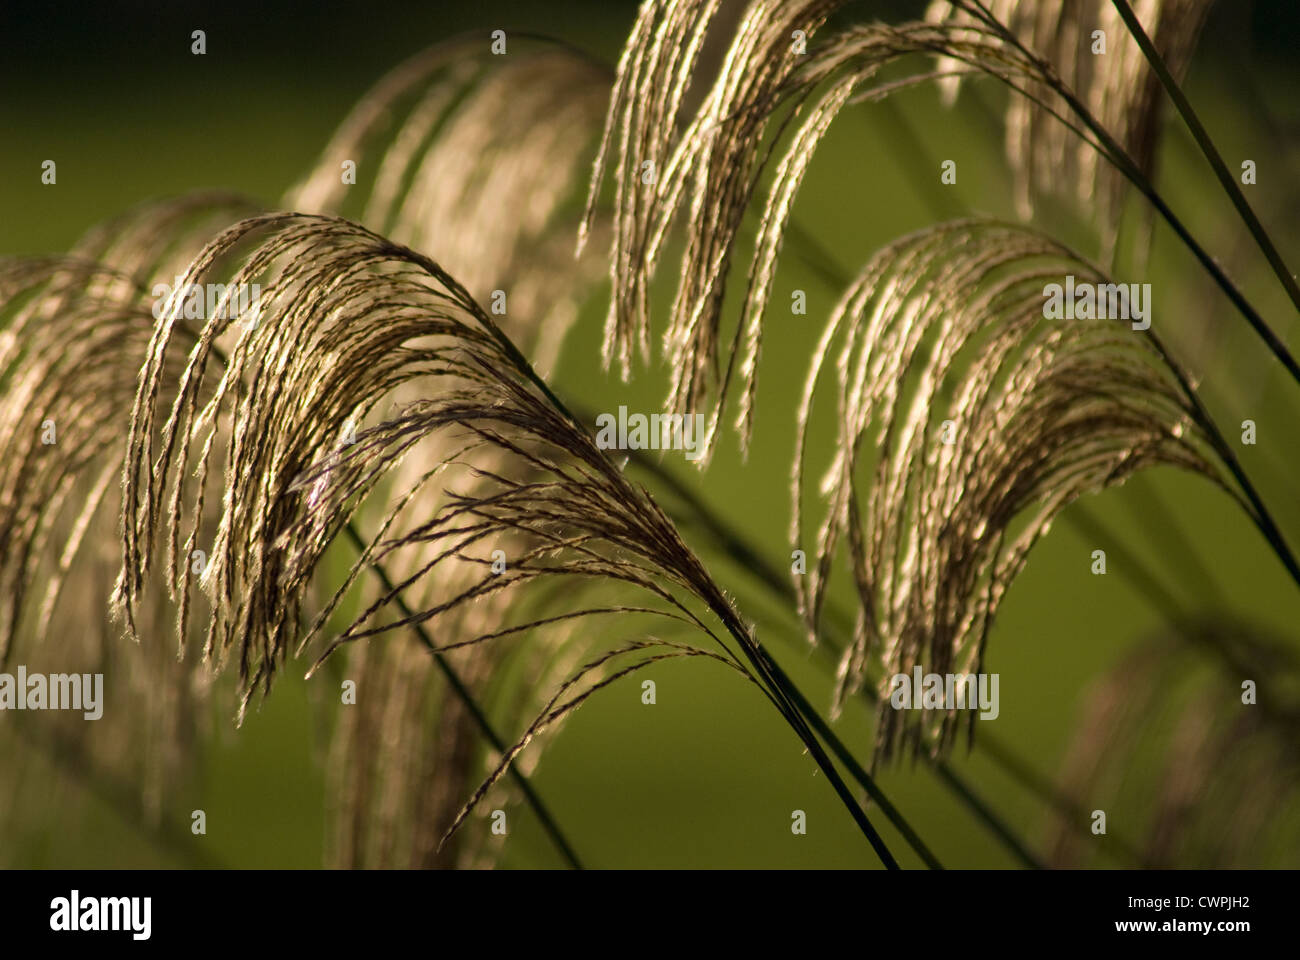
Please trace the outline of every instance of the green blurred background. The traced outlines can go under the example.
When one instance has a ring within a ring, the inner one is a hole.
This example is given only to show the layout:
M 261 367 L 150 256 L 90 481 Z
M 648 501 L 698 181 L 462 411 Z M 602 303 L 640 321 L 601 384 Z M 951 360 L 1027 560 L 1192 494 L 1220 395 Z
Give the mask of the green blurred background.
M 429 44 L 464 31 L 532 31 L 561 38 L 613 64 L 636 11 L 632 2 L 480 2 L 474 4 L 316 5 L 301 10 L 248 3 L 5 7 L 0 24 L 0 254 L 65 251 L 87 227 L 144 200 L 202 187 L 233 188 L 272 203 L 308 169 L 347 110 L 388 69 Z M 800 745 L 768 703 L 718 665 L 688 661 L 654 668 L 658 705 L 641 705 L 639 680 L 616 685 L 584 706 L 549 746 L 533 779 L 589 865 L 610 867 L 871 867 L 878 862 Z M 1088 684 L 1163 620 L 1135 574 L 1117 559 L 1125 550 L 1180 597 L 1189 612 L 1223 612 L 1294 634 L 1300 600 L 1281 567 L 1227 499 L 1201 482 L 1161 471 L 1089 501 L 1088 508 L 1119 541 L 1101 544 L 1072 522 L 1057 523 L 1009 594 L 990 640 L 987 670 L 1001 674 L 999 734 L 1045 775 L 1055 772 Z M 847 276 L 887 240 L 943 217 L 974 213 L 1013 216 L 1008 168 L 1002 154 L 1002 93 L 988 86 L 947 111 L 928 87 L 845 112 L 819 153 L 796 205 L 795 219 Z M 180 821 L 197 806 L 207 811 L 208 833 L 197 841 L 211 862 L 246 867 L 319 867 L 325 830 L 323 760 L 326 736 L 311 706 L 320 694 L 292 662 L 271 697 L 237 732 L 230 721 L 234 703 L 220 703 L 219 737 L 197 782 L 172 799 Z M 1300 262 L 1295 185 L 1300 171 L 1300 110 L 1296 5 L 1281 1 L 1219 3 L 1186 86 L 1232 169 L 1254 157 L 1261 172 L 1249 197 L 1290 263 Z M 1292 542 L 1300 542 L 1300 505 L 1294 487 L 1296 392 L 1167 230 L 1159 230 L 1149 276 L 1165 323 L 1187 323 L 1180 353 L 1200 377 L 1211 409 L 1228 428 L 1249 416 L 1259 423 L 1260 444 L 1241 453 Z M 808 317 L 774 316 L 768 323 L 754 448 L 746 464 L 729 436 L 706 476 L 677 470 L 779 565 L 786 563 L 787 491 L 797 393 L 824 316 L 840 292 L 797 256 L 786 255 L 773 302 L 795 287 L 809 291 Z M 191 862 L 84 789 L 77 776 L 40 763 L 26 766 L 16 810 L 0 838 L 0 862 L 8 866 L 181 866 Z M 1157 180 L 1178 211 L 1294 346 L 1295 318 L 1180 124 L 1170 121 Z M 882 784 L 948 866 L 1012 866 L 1010 857 L 927 771 L 903 763 L 881 772 Z M 629 386 L 601 372 L 598 345 L 604 302 L 585 312 L 554 375 L 559 391 L 593 409 L 659 410 L 667 381 L 661 368 L 642 370 Z M 828 701 L 829 679 L 778 606 L 739 568 L 714 568 L 770 648 L 819 707 Z M 953 760 L 997 809 L 1032 841 L 1042 838 L 1048 812 L 980 756 L 959 749 Z M 518 806 L 501 857 L 505 867 L 556 866 L 560 863 L 530 815 Z M 1077 218 L 1048 203 L 1037 223 L 1091 253 L 1097 241 Z M 852 705 L 836 724 L 842 738 L 867 755 L 870 713 Z M 920 13 L 916 2 L 863 2 L 849 7 L 852 17 L 894 20 Z M 1101 546 L 1112 556 L 1107 577 L 1090 575 L 1090 552 Z M 939 158 L 958 160 L 958 186 L 939 186 Z M 189 54 L 192 29 L 207 30 L 207 56 Z M 40 185 L 40 163 L 58 161 L 57 187 Z M 808 812 L 808 835 L 791 835 L 793 809 Z M 909 866 L 916 861 L 886 825 L 885 837 Z M 1109 821 L 1120 826 L 1142 812 L 1116 810 Z M 1220 595 L 1207 591 L 1197 569 L 1207 571 Z

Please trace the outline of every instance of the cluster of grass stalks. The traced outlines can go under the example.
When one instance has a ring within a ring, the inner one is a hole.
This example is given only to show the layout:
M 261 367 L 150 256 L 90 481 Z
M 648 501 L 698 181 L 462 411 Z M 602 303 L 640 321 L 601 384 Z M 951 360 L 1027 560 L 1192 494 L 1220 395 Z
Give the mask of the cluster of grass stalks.
M 1281 525 L 1197 388 L 1201 380 L 1166 321 L 1141 331 L 1118 319 L 1045 319 L 1042 289 L 1067 275 L 1102 285 L 1144 266 L 1157 222 L 1167 226 L 1220 294 L 1206 309 L 1244 321 L 1300 387 L 1300 372 L 1279 330 L 1232 279 L 1156 186 L 1156 151 L 1172 105 L 1297 310 L 1300 290 L 1179 87 L 1209 5 L 1203 0 L 935 1 L 916 23 L 865 23 L 841 0 L 644 0 L 615 71 L 560 44 L 521 36 L 498 58 L 481 35 L 443 43 L 399 66 L 356 106 L 306 177 L 276 204 L 211 192 L 158 201 L 93 229 L 65 256 L 0 260 L 0 659 L 110 665 L 134 697 L 80 743 L 26 721 L 23 735 L 141 787 L 142 815 L 167 833 L 166 784 L 193 772 L 213 696 L 232 698 L 239 718 L 298 657 L 357 683 L 357 706 L 330 712 L 328 863 L 339 866 L 489 865 L 496 849 L 459 828 L 503 791 L 532 808 L 565 864 L 590 864 L 529 778 L 541 743 L 597 692 L 666 659 L 713 660 L 746 681 L 782 718 L 883 866 L 943 862 L 876 781 L 881 765 L 907 754 L 1025 866 L 1085 864 L 1101 854 L 1132 865 L 1262 864 L 1295 841 L 1273 817 L 1296 802 L 1294 653 L 1250 626 L 1177 622 L 1098 690 L 1057 785 L 960 711 L 891 710 L 888 681 L 899 672 L 981 673 L 999 605 L 1054 519 L 1083 516 L 1075 502 L 1159 465 L 1184 471 L 1222 491 L 1300 588 L 1300 571 Z M 809 253 L 793 212 L 820 143 L 843 113 L 928 83 L 959 104 L 973 84 L 1007 89 L 1007 155 L 1023 219 L 1060 186 L 1094 228 L 1093 247 L 1079 251 L 1031 223 L 969 218 L 936 222 L 887 244 L 841 286 L 804 376 L 790 476 L 760 479 L 790 488 L 790 548 L 809 560 L 793 577 L 707 507 L 708 461 L 686 482 L 642 451 L 610 452 L 548 377 L 576 315 L 610 288 L 603 355 L 628 377 L 650 361 L 657 340 L 671 371 L 665 409 L 707 416 L 706 451 L 718 445 L 735 391 L 734 435 L 747 450 L 761 408 L 758 370 L 782 255 Z M 832 701 L 816 705 L 779 665 L 731 586 L 702 557 L 707 551 L 736 561 L 790 614 L 786 641 L 811 643 L 834 678 Z M 1052 812 L 1052 841 L 1039 851 L 949 761 L 961 734 Z M 1086 811 L 1154 750 L 1166 761 L 1146 836 L 1089 837 Z M 1245 675 L 1270 684 L 1266 706 L 1243 717 L 1230 691 L 1195 697 L 1172 731 L 1147 721 L 1192 652 L 1210 652 L 1209 687 Z M 875 706 L 875 751 L 856 756 L 830 721 L 852 697 Z M 192 315 L 185 284 L 224 285 L 215 316 Z M 658 268 L 675 249 L 671 301 L 651 296 Z M 1087 55 L 1094 29 L 1108 35 L 1110 56 Z M 260 297 L 241 314 L 233 291 L 256 285 Z M 338 175 L 348 161 L 368 172 L 352 185 Z M 484 306 L 502 291 L 510 297 L 505 315 Z M 1133 209 L 1137 242 L 1118 242 Z

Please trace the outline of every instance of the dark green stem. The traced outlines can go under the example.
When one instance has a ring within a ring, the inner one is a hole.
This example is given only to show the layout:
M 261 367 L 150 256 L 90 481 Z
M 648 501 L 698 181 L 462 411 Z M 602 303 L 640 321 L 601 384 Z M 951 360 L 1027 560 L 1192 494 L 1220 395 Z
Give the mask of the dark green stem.
M 771 671 L 788 689 L 796 706 L 821 738 L 828 744 L 835 755 L 883 812 L 930 869 L 945 869 L 902 815 L 888 799 L 875 782 L 806 698 L 794 685 L 766 651 L 761 651 Z
M 830 758 L 808 725 L 794 701 L 795 697 L 802 697 L 793 685 L 727 607 L 723 598 L 719 597 L 720 606 L 710 605 L 719 616 L 748 659 L 763 679 L 782 713 L 786 718 L 825 775 L 886 868 L 893 870 L 899 869 L 899 865 L 839 774 Z

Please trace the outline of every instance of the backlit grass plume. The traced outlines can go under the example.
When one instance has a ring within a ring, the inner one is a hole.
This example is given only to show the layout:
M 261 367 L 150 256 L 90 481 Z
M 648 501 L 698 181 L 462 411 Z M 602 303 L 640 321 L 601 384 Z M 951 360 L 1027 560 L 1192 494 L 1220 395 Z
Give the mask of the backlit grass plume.
M 12 259 L 0 262 L 0 338 L 0 375 L 6 387 L 0 401 L 0 443 L 7 454 L 0 462 L 0 559 L 4 608 L 0 620 L 0 661 L 7 663 L 26 608 L 29 587 L 36 581 L 48 584 L 32 629 L 38 643 L 65 573 L 100 502 L 120 468 L 109 459 L 85 481 L 84 502 L 69 498 L 83 469 L 115 444 L 112 415 L 133 391 L 134 372 L 153 325 L 144 299 L 120 300 L 84 296 L 85 285 L 127 284 L 121 276 L 78 259 Z M 35 581 L 34 572 L 46 557 L 50 534 L 57 524 L 65 530 L 68 541 L 47 580 Z
M 154 559 L 160 526 L 170 544 L 171 576 L 198 536 L 179 478 L 193 470 L 199 478 L 199 501 L 217 481 L 224 508 L 201 583 L 215 605 L 207 648 L 221 659 L 232 651 L 247 690 L 264 687 L 297 639 L 307 587 L 326 551 L 391 466 L 418 453 L 423 438 L 450 429 L 464 436 L 458 454 L 425 462 L 418 482 L 390 499 L 358 561 L 298 644 L 306 646 L 332 617 L 352 580 L 403 548 L 419 548 L 423 559 L 412 574 L 392 583 L 325 648 L 317 662 L 343 644 L 438 620 L 474 601 L 537 583 L 566 582 L 571 608 L 431 645 L 436 652 L 455 651 L 578 618 L 638 614 L 693 628 L 716 648 L 664 637 L 635 637 L 593 656 L 565 681 L 463 809 L 452 830 L 534 736 L 573 710 L 596 690 L 651 663 L 677 657 L 709 657 L 757 681 L 812 754 L 884 862 L 895 862 L 838 775 L 787 683 L 733 606 L 645 491 L 632 485 L 586 429 L 572 418 L 483 309 L 431 259 L 346 221 L 316 216 L 272 215 L 239 223 L 214 240 L 191 266 L 187 281 L 204 279 L 212 262 L 241 250 L 242 266 L 226 280 L 232 289 L 260 279 L 262 292 L 255 322 L 244 322 L 209 403 L 198 403 L 213 347 L 239 320 L 209 318 L 189 356 L 172 410 L 151 443 L 160 414 L 156 404 L 179 310 L 174 302 L 158 328 L 137 393 L 125 479 L 126 514 L 121 604 L 129 610 Z M 458 560 L 477 564 L 483 573 L 467 586 L 441 583 L 438 602 L 417 611 L 406 606 L 401 594 L 420 578 Z M 462 464 L 490 480 L 490 490 L 463 492 L 445 478 Z M 422 382 L 424 397 L 389 413 L 382 405 L 399 385 Z M 586 587 L 622 587 L 644 596 L 641 603 L 588 598 Z M 430 484 L 442 505 L 414 522 L 407 507 Z M 481 446 L 505 455 L 508 469 L 492 472 L 475 458 Z M 499 570 L 481 550 L 520 537 Z M 373 413 L 380 419 L 340 446 L 341 432 Z M 232 424 L 224 451 L 212 441 L 222 419 Z M 512 608 L 524 611 L 531 589 Z
M 115 539 L 124 437 L 120 427 L 134 397 L 135 378 L 154 325 L 148 298 L 125 275 L 82 259 L 57 258 L 0 260 L 0 450 L 0 588 L 4 597 L 0 634 L 0 660 L 9 674 L 20 664 L 36 672 L 105 674 L 94 723 L 86 724 L 80 712 L 42 722 L 19 715 L 12 720 L 22 738 L 50 746 L 64 762 L 113 771 L 143 818 L 156 823 L 179 774 L 195 762 L 195 729 L 200 726 L 205 684 L 176 661 L 173 647 L 123 645 L 106 607 L 118 560 L 105 545 Z M 172 614 L 164 598 L 151 597 L 147 605 L 148 622 L 166 631 Z M 7 784 L 17 790 L 23 779 L 16 767 Z
M 888 246 L 873 258 L 833 311 L 818 348 L 801 409 L 792 506 L 794 546 L 809 549 L 809 576 L 799 579 L 802 607 L 815 637 L 834 556 L 843 550 L 861 602 L 854 643 L 840 665 L 841 695 L 862 685 L 873 657 L 882 666 L 877 748 L 886 756 L 905 740 L 940 751 L 951 741 L 964 712 L 892 710 L 887 678 L 920 667 L 939 674 L 983 672 L 986 642 L 998 605 L 1052 519 L 1078 497 L 1122 482 L 1136 471 L 1162 464 L 1193 471 L 1226 488 L 1215 456 L 1226 448 L 1158 337 L 1114 316 L 1081 317 L 1066 324 L 1045 318 L 1046 290 L 1070 277 L 1105 290 L 1109 280 L 1065 247 L 1031 230 L 987 222 L 956 222 L 925 229 Z M 805 527 L 807 431 L 819 403 L 833 409 L 837 427 L 834 457 L 819 491 L 827 512 L 815 535 Z M 834 375 L 833 402 L 819 387 Z

